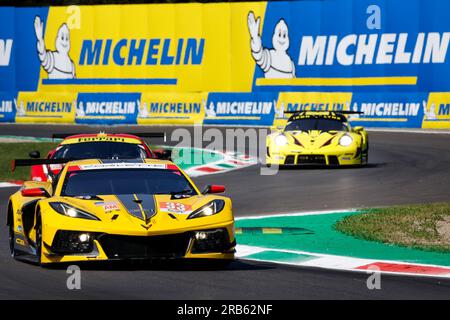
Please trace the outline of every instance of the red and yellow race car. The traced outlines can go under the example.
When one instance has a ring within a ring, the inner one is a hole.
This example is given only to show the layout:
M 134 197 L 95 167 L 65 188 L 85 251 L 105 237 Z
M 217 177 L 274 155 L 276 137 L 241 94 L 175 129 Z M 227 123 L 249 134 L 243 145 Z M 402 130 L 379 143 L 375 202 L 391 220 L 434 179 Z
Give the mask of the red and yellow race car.
M 146 158 L 163 159 L 170 159 L 172 151 L 163 149 L 151 150 L 142 138 L 165 138 L 165 133 L 156 132 L 154 133 L 120 134 L 107 133 L 89 134 L 54 134 L 53 139 L 64 139 L 58 146 L 47 154 L 47 159 L 63 160 L 66 159 L 74 160 L 87 159 L 142 159 Z M 36 165 L 31 167 L 31 175 L 30 179 L 34 181 L 47 181 L 49 177 L 54 176 L 60 172 L 64 164 L 52 164 L 50 165 Z M 32 158 L 40 158 L 40 151 L 31 151 L 28 155 Z

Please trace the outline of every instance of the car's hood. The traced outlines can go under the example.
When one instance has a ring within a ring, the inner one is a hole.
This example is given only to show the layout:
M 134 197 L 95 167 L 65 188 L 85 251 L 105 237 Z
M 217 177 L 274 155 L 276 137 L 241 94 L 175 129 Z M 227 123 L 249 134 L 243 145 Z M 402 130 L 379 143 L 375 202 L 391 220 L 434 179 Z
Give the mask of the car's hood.
M 98 195 L 102 200 L 90 200 L 67 197 L 55 197 L 50 202 L 60 201 L 94 215 L 100 219 L 102 223 L 102 228 L 105 232 L 128 233 L 133 232 L 133 230 L 141 232 L 143 229 L 156 232 L 164 232 L 186 228 L 188 229 L 215 223 L 232 220 L 233 218 L 231 211 L 231 202 L 228 198 L 214 195 L 198 195 L 181 199 L 171 199 L 170 195 L 131 194 L 133 195 Z M 218 214 L 212 216 L 193 219 L 187 219 L 190 213 L 215 199 L 221 199 L 225 201 L 225 208 Z M 92 220 L 78 219 L 74 218 L 79 223 Z
M 345 134 L 345 132 L 339 131 L 332 131 L 328 132 L 317 130 L 311 130 L 307 132 L 301 131 L 284 132 L 287 136 L 291 136 L 294 139 L 305 148 L 310 149 L 318 149 L 326 146 L 331 145 L 338 143 L 340 137 Z

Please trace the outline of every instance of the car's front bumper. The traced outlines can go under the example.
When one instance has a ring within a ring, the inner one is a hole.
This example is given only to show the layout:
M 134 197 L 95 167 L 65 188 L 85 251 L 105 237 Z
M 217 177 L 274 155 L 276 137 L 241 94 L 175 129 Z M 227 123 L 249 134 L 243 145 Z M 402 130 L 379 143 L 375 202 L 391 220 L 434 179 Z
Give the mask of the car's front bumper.
M 46 232 L 41 263 L 44 264 L 85 261 L 121 260 L 154 259 L 224 259 L 229 260 L 234 259 L 235 247 L 236 243 L 234 233 L 234 221 L 206 227 L 195 230 L 186 231 L 177 233 L 173 232 L 164 234 L 146 235 L 111 234 L 102 232 L 73 230 L 47 230 Z M 82 234 L 89 235 L 90 244 L 83 247 L 76 243 L 76 239 Z M 198 232 L 202 233 L 200 238 Z
M 349 148 L 342 150 L 331 150 L 327 151 L 319 150 L 302 150 L 274 151 L 268 151 L 266 158 L 266 164 L 270 165 L 289 166 L 344 166 L 361 165 L 363 162 L 363 157 L 360 148 Z

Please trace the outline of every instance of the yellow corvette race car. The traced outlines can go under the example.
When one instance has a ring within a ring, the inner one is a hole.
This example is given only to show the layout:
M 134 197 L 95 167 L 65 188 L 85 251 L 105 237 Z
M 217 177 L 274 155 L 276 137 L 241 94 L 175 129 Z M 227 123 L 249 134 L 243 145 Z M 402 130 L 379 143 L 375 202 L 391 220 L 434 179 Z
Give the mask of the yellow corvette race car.
M 350 111 L 330 112 L 302 111 L 304 112 L 293 112 L 288 121 L 284 129 L 276 131 L 267 136 L 266 144 L 267 146 L 266 165 L 292 166 L 299 165 L 337 166 L 364 165 L 368 164 L 368 152 L 369 148 L 368 135 L 363 127 L 358 127 L 352 128 L 346 119 L 346 114 L 355 113 Z
M 225 192 L 224 186 L 207 186 L 202 193 L 180 168 L 168 160 L 139 159 L 135 160 L 81 160 L 68 162 L 52 182 L 29 181 L 9 199 L 7 217 L 11 255 L 15 258 L 31 261 L 43 265 L 62 262 L 107 260 L 199 258 L 213 259 L 220 264 L 233 260 L 235 248 L 234 219 L 229 198 L 212 194 Z M 13 160 L 13 166 L 28 165 L 34 161 L 34 165 L 60 163 L 64 160 L 47 159 L 25 160 Z

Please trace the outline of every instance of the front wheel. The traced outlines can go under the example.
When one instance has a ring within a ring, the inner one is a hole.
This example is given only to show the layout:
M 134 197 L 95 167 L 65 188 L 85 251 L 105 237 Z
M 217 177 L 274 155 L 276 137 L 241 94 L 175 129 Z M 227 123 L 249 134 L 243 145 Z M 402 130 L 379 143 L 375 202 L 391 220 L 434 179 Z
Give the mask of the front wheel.
M 15 248 L 15 243 L 16 239 L 14 229 L 14 223 L 12 220 L 9 226 L 9 240 L 10 254 L 12 258 L 15 258 L 17 256 L 17 252 Z
M 35 227 L 36 235 L 36 250 L 37 262 L 40 266 L 41 265 L 42 245 L 42 225 L 40 213 L 38 211 L 38 213 L 36 217 L 36 223 Z
M 366 150 L 367 151 L 363 151 L 361 155 L 361 166 L 367 166 L 368 164 L 368 151 Z

